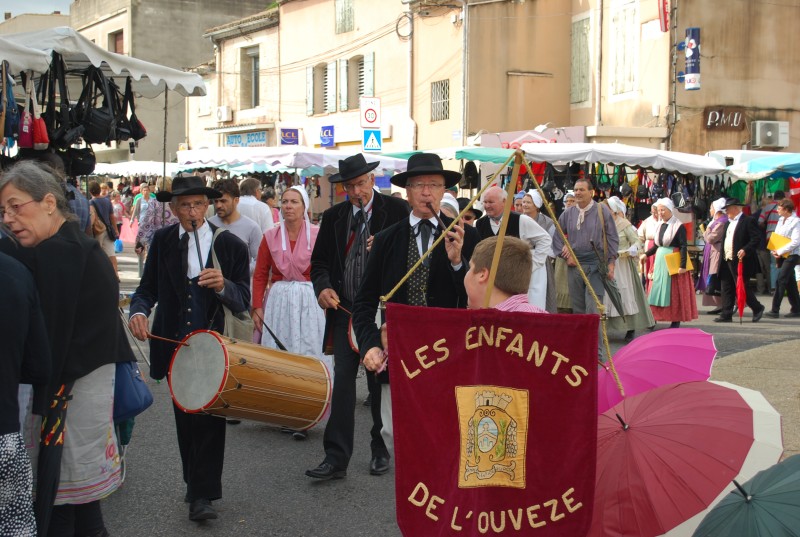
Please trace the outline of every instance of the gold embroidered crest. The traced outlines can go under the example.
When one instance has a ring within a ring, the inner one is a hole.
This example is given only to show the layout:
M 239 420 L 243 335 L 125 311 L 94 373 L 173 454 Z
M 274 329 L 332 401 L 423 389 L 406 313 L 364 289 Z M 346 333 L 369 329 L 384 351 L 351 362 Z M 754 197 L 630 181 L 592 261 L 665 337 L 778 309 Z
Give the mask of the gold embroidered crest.
M 525 456 L 528 426 L 529 400 L 529 391 L 496 386 L 456 386 L 456 394 L 461 441 L 458 487 L 465 488 L 495 486 L 525 488 Z

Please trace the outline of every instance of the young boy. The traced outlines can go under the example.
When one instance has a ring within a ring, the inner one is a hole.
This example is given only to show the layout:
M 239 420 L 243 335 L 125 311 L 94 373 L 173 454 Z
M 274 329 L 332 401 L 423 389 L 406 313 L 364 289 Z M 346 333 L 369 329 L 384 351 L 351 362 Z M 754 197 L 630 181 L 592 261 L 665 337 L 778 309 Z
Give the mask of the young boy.
M 505 236 L 493 288 L 490 295 L 489 307 L 504 311 L 517 311 L 539 313 L 548 313 L 544 310 L 528 303 L 527 294 L 532 268 L 532 261 L 529 243 L 518 238 Z M 475 249 L 469 263 L 469 270 L 465 276 L 464 282 L 468 299 L 468 308 L 477 309 L 482 307 L 489 279 L 489 273 L 498 237 L 491 237 L 480 242 Z

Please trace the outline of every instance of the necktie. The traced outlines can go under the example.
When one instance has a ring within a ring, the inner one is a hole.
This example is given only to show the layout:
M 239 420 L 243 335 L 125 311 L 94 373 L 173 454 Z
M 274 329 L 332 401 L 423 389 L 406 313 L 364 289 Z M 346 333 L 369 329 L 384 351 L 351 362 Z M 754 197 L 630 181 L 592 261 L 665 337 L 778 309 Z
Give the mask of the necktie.
M 179 242 L 179 249 L 181 254 L 182 274 L 183 276 L 188 277 L 188 249 L 189 233 L 185 232 L 181 238 Z
M 433 224 L 428 220 L 421 220 L 418 225 L 418 232 L 421 238 L 422 256 L 426 253 L 429 248 L 430 237 L 433 230 Z M 429 259 L 431 258 L 427 258 L 422 262 L 427 266 L 429 266 Z
M 357 235 L 360 233 L 362 225 L 364 222 L 364 210 L 358 210 L 355 214 L 353 218 L 353 222 L 351 230 Z

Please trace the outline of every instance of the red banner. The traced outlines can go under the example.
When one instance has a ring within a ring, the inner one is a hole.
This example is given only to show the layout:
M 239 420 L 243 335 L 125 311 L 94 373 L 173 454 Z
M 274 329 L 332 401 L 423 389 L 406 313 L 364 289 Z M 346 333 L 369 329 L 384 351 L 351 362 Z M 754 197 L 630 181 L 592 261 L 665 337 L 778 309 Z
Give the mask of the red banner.
M 387 315 L 395 449 L 397 522 L 404 536 L 417 537 L 492 535 L 541 536 L 586 535 L 591 524 L 595 479 L 597 415 L 596 411 L 598 319 L 597 315 L 553 315 L 503 312 L 494 309 L 468 310 L 425 308 L 388 304 Z

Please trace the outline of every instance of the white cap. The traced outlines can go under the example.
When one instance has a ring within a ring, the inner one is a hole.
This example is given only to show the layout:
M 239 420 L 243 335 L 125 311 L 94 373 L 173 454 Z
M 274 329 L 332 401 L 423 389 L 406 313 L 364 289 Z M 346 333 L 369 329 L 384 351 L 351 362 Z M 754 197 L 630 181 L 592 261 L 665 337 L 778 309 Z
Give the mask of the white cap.
M 527 191 L 527 195 L 531 197 L 534 204 L 537 208 L 541 208 L 543 201 L 541 196 L 537 189 L 531 189 Z
M 565 201 L 568 198 L 574 198 L 575 196 L 574 191 L 572 190 L 567 190 L 564 197 Z
M 669 210 L 670 212 L 674 212 L 675 210 L 674 204 L 671 199 L 667 198 L 661 198 L 655 202 L 653 206 L 663 206 Z
M 712 207 L 716 213 L 720 212 L 724 212 L 726 201 L 724 197 L 718 199 L 713 202 L 712 203 Z
M 618 212 L 624 215 L 626 212 L 626 207 L 624 203 L 616 196 L 612 196 L 607 199 L 607 202 L 613 213 L 617 213 Z
M 456 199 L 448 192 L 446 192 L 443 197 L 441 201 L 441 205 L 445 205 L 452 209 L 457 216 L 460 211 L 458 203 Z

